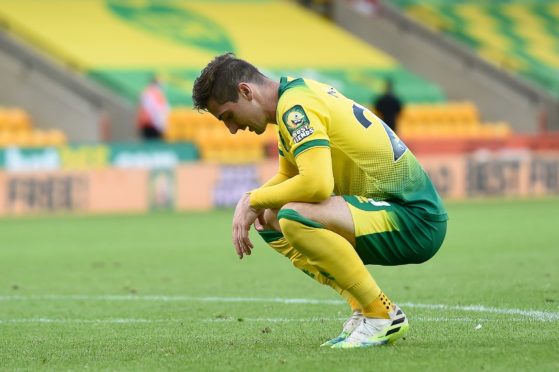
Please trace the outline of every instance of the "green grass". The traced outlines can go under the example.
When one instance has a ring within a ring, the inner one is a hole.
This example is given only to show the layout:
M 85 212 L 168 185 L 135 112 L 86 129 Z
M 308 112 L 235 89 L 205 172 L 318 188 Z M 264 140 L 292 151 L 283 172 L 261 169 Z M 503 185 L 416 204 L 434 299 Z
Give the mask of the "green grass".
M 256 249 L 252 256 L 239 261 L 230 243 L 230 211 L 130 216 L 62 217 L 7 219 L 0 220 L 0 370 L 102 370 L 322 370 L 329 371 L 468 370 L 558 370 L 559 320 L 559 199 L 523 201 L 490 201 L 447 205 L 451 218 L 446 242 L 440 252 L 426 264 L 397 267 L 370 267 L 372 273 L 388 295 L 405 309 L 411 324 L 409 335 L 392 346 L 361 350 L 335 350 L 319 348 L 319 344 L 338 333 L 347 309 L 339 302 L 334 292 L 311 281 L 252 234 Z M 325 300 L 321 304 L 273 302 L 288 298 Z M 520 310 L 544 312 L 531 316 Z M 468 309 L 467 305 L 480 305 L 486 308 Z M 449 305 L 446 309 L 429 305 Z

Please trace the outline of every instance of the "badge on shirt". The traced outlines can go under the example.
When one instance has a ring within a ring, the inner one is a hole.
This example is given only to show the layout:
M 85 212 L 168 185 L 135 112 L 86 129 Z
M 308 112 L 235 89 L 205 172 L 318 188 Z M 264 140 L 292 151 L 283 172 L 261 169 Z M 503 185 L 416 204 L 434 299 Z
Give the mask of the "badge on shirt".
M 310 135 L 314 132 L 313 128 L 309 126 L 310 122 L 302 106 L 298 105 L 295 105 L 283 114 L 282 118 L 288 130 L 292 136 L 295 144 L 299 142 Z

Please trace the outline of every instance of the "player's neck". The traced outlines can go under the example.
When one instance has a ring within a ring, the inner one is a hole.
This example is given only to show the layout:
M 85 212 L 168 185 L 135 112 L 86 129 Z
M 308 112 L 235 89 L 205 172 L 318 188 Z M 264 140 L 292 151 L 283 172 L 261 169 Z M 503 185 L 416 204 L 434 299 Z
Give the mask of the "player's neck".
M 276 124 L 276 113 L 279 96 L 279 83 L 267 78 L 262 86 L 262 102 L 268 122 Z

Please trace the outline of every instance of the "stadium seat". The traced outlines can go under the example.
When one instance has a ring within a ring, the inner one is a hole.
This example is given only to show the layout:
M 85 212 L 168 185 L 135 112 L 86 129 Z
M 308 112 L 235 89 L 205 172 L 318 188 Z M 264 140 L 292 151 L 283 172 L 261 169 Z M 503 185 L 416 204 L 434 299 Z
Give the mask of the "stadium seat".
M 0 108 L 0 148 L 10 146 L 29 147 L 60 146 L 67 143 L 66 135 L 61 130 L 41 130 L 33 128 L 32 120 L 28 113 L 23 109 L 18 107 Z
M 470 102 L 452 102 L 447 104 L 425 105 L 409 105 L 405 107 L 399 119 L 399 135 L 405 139 L 447 139 L 451 138 L 458 139 L 486 139 L 505 138 L 510 135 L 512 131 L 509 124 L 503 122 L 495 123 L 486 123 L 484 124 L 480 122 L 478 110 L 474 104 Z
M 263 135 L 259 136 L 253 133 L 241 131 L 234 136 L 229 133 L 228 129 L 211 114 L 199 112 L 184 108 L 178 108 L 173 110 L 169 117 L 168 125 L 165 134 L 165 139 L 170 142 L 191 141 L 197 145 L 200 151 L 201 158 L 208 161 L 235 164 L 249 163 L 263 159 L 266 153 L 266 144 L 277 141 L 273 128 L 269 128 Z
M 457 0 L 442 1 L 434 0 L 395 0 L 391 2 L 403 8 L 408 14 L 432 28 L 450 36 L 474 49 L 480 56 L 497 65 L 524 76 L 530 79 L 555 96 L 559 98 L 559 34 L 556 29 L 559 22 L 559 0 L 534 1 L 514 0 L 499 1 Z

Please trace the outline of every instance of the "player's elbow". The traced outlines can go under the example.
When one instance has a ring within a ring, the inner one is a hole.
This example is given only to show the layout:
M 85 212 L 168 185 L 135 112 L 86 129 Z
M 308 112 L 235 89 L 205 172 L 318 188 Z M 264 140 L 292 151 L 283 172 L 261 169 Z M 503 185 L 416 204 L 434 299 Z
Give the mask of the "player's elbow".
M 334 187 L 334 181 L 332 176 L 327 178 L 323 178 L 314 182 L 311 187 L 308 188 L 310 194 L 309 196 L 310 202 L 315 202 L 315 203 L 323 201 L 329 198 L 332 194 Z

